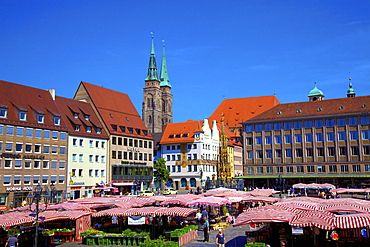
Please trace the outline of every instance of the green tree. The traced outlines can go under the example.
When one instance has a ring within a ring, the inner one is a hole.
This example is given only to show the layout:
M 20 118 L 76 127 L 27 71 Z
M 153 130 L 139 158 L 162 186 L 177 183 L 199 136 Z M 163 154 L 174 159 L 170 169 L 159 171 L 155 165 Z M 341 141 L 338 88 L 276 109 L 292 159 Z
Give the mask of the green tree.
M 159 158 L 154 165 L 154 173 L 155 181 L 160 181 L 160 187 L 162 190 L 162 183 L 168 181 L 170 177 L 170 173 L 167 169 L 166 166 L 166 162 L 163 158 Z

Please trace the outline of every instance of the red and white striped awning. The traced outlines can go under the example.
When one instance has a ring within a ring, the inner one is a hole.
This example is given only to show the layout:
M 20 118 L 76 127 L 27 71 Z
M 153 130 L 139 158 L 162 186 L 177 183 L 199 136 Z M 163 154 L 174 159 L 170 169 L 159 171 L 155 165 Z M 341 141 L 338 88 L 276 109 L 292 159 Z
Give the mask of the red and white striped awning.
M 169 216 L 180 216 L 185 217 L 195 212 L 197 212 L 197 209 L 188 208 L 178 207 L 170 207 L 166 208 L 161 208 L 153 213 L 153 215 L 160 216 L 164 215 Z
M 348 214 L 346 215 L 335 215 L 335 219 L 334 220 L 336 228 L 345 229 L 360 228 L 364 227 L 368 227 L 370 224 L 370 214 Z
M 190 198 L 184 197 L 177 196 L 179 197 L 175 197 L 169 198 L 166 200 L 160 203 L 160 205 L 168 205 L 172 204 L 187 205 L 187 203 L 192 202 L 190 201 L 194 201 Z
M 253 223 L 261 223 L 282 222 L 289 222 L 292 218 L 294 215 L 292 213 L 282 209 L 273 209 L 266 207 L 260 207 L 256 208 L 253 208 L 247 211 L 242 213 L 237 217 L 233 226 L 239 226 L 248 224 Z
M 336 228 L 334 220 L 335 216 L 331 213 L 323 211 L 322 212 L 316 211 L 310 211 L 312 212 L 305 211 L 301 211 L 303 212 L 296 215 L 289 221 L 289 225 L 299 227 L 308 227 L 315 226 L 321 229 L 330 230 L 332 230 Z
M 82 211 L 46 211 L 39 214 L 39 217 L 43 217 L 46 219 L 43 219 L 44 222 L 56 220 L 65 219 L 75 220 L 83 216 L 90 215 L 91 213 L 92 212 Z
M 0 217 L 0 227 L 4 227 L 17 225 L 27 223 L 32 223 L 34 220 L 34 218 L 28 215 L 31 213 L 19 212 L 13 212 L 11 213 L 1 214 Z

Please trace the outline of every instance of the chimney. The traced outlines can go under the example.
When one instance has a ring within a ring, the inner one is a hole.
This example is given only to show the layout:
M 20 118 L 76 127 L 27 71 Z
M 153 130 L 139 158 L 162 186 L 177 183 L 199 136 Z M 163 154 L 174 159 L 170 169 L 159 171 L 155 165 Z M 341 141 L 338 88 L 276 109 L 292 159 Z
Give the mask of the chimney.
M 55 101 L 55 89 L 48 89 L 49 93 L 50 93 L 53 100 Z

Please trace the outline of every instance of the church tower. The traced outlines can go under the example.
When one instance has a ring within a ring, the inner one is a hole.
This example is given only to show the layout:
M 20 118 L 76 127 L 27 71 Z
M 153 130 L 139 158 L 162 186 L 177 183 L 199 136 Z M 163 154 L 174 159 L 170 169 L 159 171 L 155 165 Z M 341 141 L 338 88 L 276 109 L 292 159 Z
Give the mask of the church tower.
M 162 133 L 165 125 L 172 122 L 172 103 L 171 86 L 169 80 L 167 69 L 164 44 L 163 47 L 163 53 L 161 71 L 159 78 L 157 69 L 154 45 L 154 38 L 152 35 L 152 44 L 147 76 L 145 79 L 144 97 L 142 105 L 142 118 L 145 124 L 148 129 L 152 134 L 157 133 Z

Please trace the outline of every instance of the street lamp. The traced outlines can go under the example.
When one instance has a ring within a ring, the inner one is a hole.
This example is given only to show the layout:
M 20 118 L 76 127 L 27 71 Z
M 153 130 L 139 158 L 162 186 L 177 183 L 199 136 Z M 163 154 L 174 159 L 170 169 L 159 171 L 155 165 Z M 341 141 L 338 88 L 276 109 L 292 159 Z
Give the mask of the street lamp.
M 27 198 L 29 201 L 29 207 L 30 211 L 36 213 L 29 216 L 36 217 L 35 221 L 35 225 L 36 229 L 35 234 L 34 247 L 38 247 L 38 237 L 39 219 L 42 219 L 42 217 L 39 217 L 39 213 L 46 211 L 47 207 L 47 204 L 50 198 L 49 192 L 50 193 L 48 186 L 43 187 L 39 184 L 34 188 L 33 193 L 30 193 Z M 40 209 L 40 201 L 44 201 L 44 207 Z M 35 208 L 32 208 L 32 204 L 35 204 Z
M 282 190 L 284 189 L 285 183 L 285 179 L 282 178 L 282 174 L 281 176 L 280 174 L 276 180 L 276 183 L 279 188 L 280 194 L 280 198 L 282 198 Z

